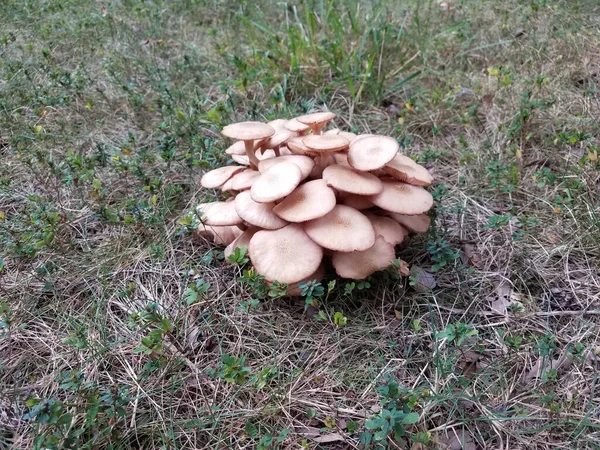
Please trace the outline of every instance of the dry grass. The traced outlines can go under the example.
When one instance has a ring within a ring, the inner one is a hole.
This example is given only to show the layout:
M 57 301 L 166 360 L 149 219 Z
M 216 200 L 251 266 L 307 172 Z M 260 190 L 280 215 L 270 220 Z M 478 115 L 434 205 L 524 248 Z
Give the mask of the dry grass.
M 326 37 L 355 57 L 356 41 L 336 41 L 335 29 L 315 3 L 317 37 L 301 48 L 302 76 L 295 73 L 287 51 L 286 19 L 306 25 L 303 14 L 268 3 L 261 12 L 251 6 L 182 1 L 116 3 L 9 1 L 0 5 L 0 56 L 0 448 L 267 448 L 268 439 L 288 430 L 271 448 L 359 448 L 364 423 L 383 408 L 378 388 L 393 378 L 406 390 L 400 401 L 421 415 L 403 441 L 388 440 L 388 448 L 544 449 L 600 447 L 597 384 L 600 311 L 598 169 L 598 23 L 592 2 L 451 2 L 448 12 L 432 2 L 417 13 L 411 4 L 396 10 L 383 1 L 377 19 L 361 18 L 374 37 L 389 24 L 405 27 L 401 53 L 385 39 L 365 44 L 376 55 L 378 41 L 387 53 L 381 64 L 411 64 L 395 78 L 384 80 L 388 89 L 416 70 L 421 75 L 380 97 L 374 83 L 353 98 L 347 84 L 313 49 Z M 193 240 L 176 221 L 209 194 L 197 187 L 203 169 L 223 163 L 221 124 L 248 117 L 290 116 L 323 103 L 346 119 L 340 126 L 395 135 L 436 177 L 435 229 L 431 234 L 416 238 L 399 255 L 414 266 L 432 267 L 431 245 L 441 239 L 461 257 L 436 274 L 437 287 L 424 293 L 385 275 L 374 277 L 371 289 L 343 295 L 343 280 L 320 305 L 324 321 L 305 313 L 303 299 L 270 298 L 248 308 L 257 291 L 239 282 L 243 270 L 223 263 L 209 242 Z M 158 323 L 131 320 L 152 306 L 173 325 L 151 357 L 135 350 Z M 222 373 L 222 355 L 244 356 L 251 375 L 245 383 L 228 383 Z M 193 307 L 183 301 L 187 287 L 202 278 L 211 288 Z M 460 344 L 438 333 L 461 323 L 478 332 Z M 345 327 L 333 324 L 336 311 L 348 317 Z M 248 57 L 244 68 L 232 61 L 244 53 Z M 33 418 L 34 399 L 46 407 Z M 242 7 L 249 21 L 238 18 Z

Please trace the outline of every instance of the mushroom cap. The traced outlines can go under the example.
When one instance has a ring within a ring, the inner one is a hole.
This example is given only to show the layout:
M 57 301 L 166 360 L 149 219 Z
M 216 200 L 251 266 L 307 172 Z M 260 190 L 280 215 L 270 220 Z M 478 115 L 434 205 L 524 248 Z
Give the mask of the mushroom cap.
M 324 216 L 304 223 L 304 228 L 307 234 L 317 243 L 323 247 L 331 250 L 343 252 L 351 252 L 357 250 L 365 250 L 371 247 L 374 243 L 375 237 L 375 233 L 370 221 L 365 215 L 350 207 L 337 204 L 334 209 Z
M 426 168 L 415 162 L 410 158 L 401 154 L 397 154 L 390 162 L 381 169 L 383 171 L 388 175 L 400 181 L 419 186 L 429 186 L 433 180 L 433 178 Z
M 300 116 L 296 118 L 297 121 L 310 126 L 311 125 L 324 124 L 337 117 L 337 114 L 327 111 L 325 112 L 320 112 L 312 113 Z
M 255 122 L 249 121 L 247 122 L 243 122 L 231 124 L 224 127 L 221 133 L 225 136 L 233 139 L 245 141 L 261 139 L 272 136 L 275 132 L 275 129 L 269 125 L 261 122 Z
M 340 134 L 340 132 L 339 128 L 333 128 L 329 130 L 328 130 L 323 133 L 325 135 L 336 135 Z
M 211 202 L 209 203 L 201 203 L 196 208 L 197 213 L 205 225 L 215 226 L 236 225 L 241 224 L 243 221 L 236 212 L 234 202 Z
M 286 143 L 287 146 L 292 153 L 298 155 L 313 155 L 316 153 L 310 149 L 304 144 L 303 140 L 304 136 L 297 136 L 289 139 Z
M 298 165 L 291 162 L 282 162 L 272 166 L 261 172 L 261 176 L 255 181 L 250 190 L 251 196 L 256 202 L 265 203 L 272 202 L 288 195 L 298 186 L 302 179 L 302 172 Z
M 323 170 L 322 177 L 327 183 L 327 185 L 341 191 L 347 192 L 359 195 L 374 195 L 380 193 L 383 189 L 383 185 L 380 179 L 373 175 L 367 172 L 361 172 L 342 165 L 335 164 L 327 167 Z
M 235 176 L 226 181 L 221 187 L 222 192 L 225 192 L 234 190 L 233 187 L 233 179 Z
M 246 154 L 245 149 L 245 145 L 244 141 L 236 141 L 229 147 L 225 150 L 225 153 L 229 155 L 244 155 Z
M 387 136 L 371 136 L 356 140 L 350 145 L 348 152 L 348 161 L 351 166 L 359 170 L 368 171 L 378 169 L 382 167 L 391 161 L 397 153 L 399 149 L 399 145 L 395 139 Z
M 312 151 L 319 154 L 341 151 L 347 149 L 349 145 L 349 141 L 345 138 L 337 135 L 308 135 L 302 139 L 303 144 Z
M 378 135 L 372 134 L 357 134 L 359 135 L 355 135 L 353 138 L 349 139 L 350 141 L 350 145 L 354 144 L 355 143 L 364 138 L 376 136 Z
M 351 207 L 358 210 L 364 210 L 370 208 L 374 206 L 369 197 L 353 194 L 348 193 L 340 192 L 340 203 Z
M 259 172 L 263 173 L 264 172 L 274 165 L 285 162 L 292 163 L 296 165 L 300 168 L 302 175 L 302 179 L 307 178 L 315 165 L 315 163 L 310 157 L 302 155 L 285 155 L 278 157 L 274 158 L 260 161 L 258 166 Z
M 330 212 L 336 206 L 336 199 L 334 191 L 326 185 L 324 180 L 318 179 L 305 183 L 297 188 L 276 206 L 273 208 L 273 212 L 283 219 L 292 222 L 303 222 L 321 217 Z
M 379 235 L 375 240 L 374 245 L 367 250 L 348 252 L 334 252 L 332 256 L 332 263 L 338 275 L 344 278 L 353 279 L 364 279 L 375 272 L 389 267 L 395 258 L 394 246 L 388 243 Z
M 274 150 L 268 149 L 267 149 L 263 151 L 256 151 L 255 153 L 258 160 L 260 161 L 268 159 L 272 159 L 276 157 Z
M 323 170 L 324 168 L 335 164 L 335 159 L 333 158 L 333 154 L 325 153 L 315 158 L 315 166 L 310 174 L 310 179 L 318 179 L 322 178 Z
M 249 159 L 247 155 L 240 155 L 234 154 L 230 156 L 234 161 L 245 166 L 247 166 L 251 163 L 249 163 Z
M 368 217 L 375 231 L 376 236 L 381 236 L 385 241 L 393 246 L 397 245 L 403 242 L 408 235 L 408 231 L 404 227 L 394 220 L 388 217 L 380 216 L 372 214 L 367 214 Z
M 316 272 L 305 278 L 299 281 L 288 286 L 286 293 L 286 297 L 296 297 L 301 296 L 303 290 L 299 285 L 306 282 L 315 280 L 320 282 L 325 276 L 325 266 L 322 262 Z
M 339 134 L 340 136 L 344 137 L 350 141 L 354 139 L 357 135 L 354 133 L 350 132 L 340 131 Z
M 200 225 L 202 226 L 195 230 L 195 234 L 202 237 L 212 239 L 216 245 L 228 245 L 236 239 L 242 232 L 237 226 L 212 226 Z
M 256 170 L 248 169 L 244 171 L 237 174 L 230 179 L 232 183 L 232 189 L 238 191 L 242 191 L 251 188 L 252 184 L 260 177 L 260 172 Z
M 285 143 L 289 139 L 294 136 L 291 131 L 284 129 L 280 129 L 272 136 L 270 138 L 266 143 L 266 148 L 274 148 L 279 146 Z
M 402 214 L 412 215 L 426 213 L 433 205 L 433 196 L 427 191 L 420 187 L 397 181 L 383 181 L 383 191 L 376 195 L 370 196 L 370 200 L 377 206 L 387 211 Z
M 288 284 L 296 283 L 315 273 L 321 263 L 323 256 L 323 249 L 313 241 L 309 237 L 299 224 L 290 224 L 276 231 L 265 230 L 259 231 L 250 239 L 249 250 L 249 256 L 257 272 L 271 282 L 275 281 Z
M 245 222 L 263 229 L 278 229 L 284 227 L 288 223 L 273 212 L 274 203 L 259 203 L 253 200 L 250 191 L 247 190 L 239 193 L 235 198 L 235 209 L 237 213 Z
M 425 233 L 429 228 L 431 224 L 431 218 L 427 214 L 407 215 L 400 214 L 394 213 L 389 213 L 389 216 L 394 220 L 405 227 L 409 230 L 416 233 Z
M 283 119 L 274 119 L 276 120 L 269 121 L 267 124 L 273 128 L 278 132 L 283 129 L 285 130 L 285 123 L 289 120 Z
M 244 169 L 244 167 L 238 166 L 225 166 L 210 171 L 204 174 L 201 179 L 201 185 L 206 188 L 217 188 L 221 186 L 228 180 L 236 174 Z
M 336 164 L 344 166 L 351 167 L 348 162 L 348 157 L 347 153 L 343 152 L 337 152 L 332 154 Z
M 249 228 L 236 237 L 232 242 L 228 244 L 224 251 L 225 262 L 229 262 L 229 256 L 234 253 L 236 248 L 240 248 L 244 247 L 248 248 L 250 240 L 257 230 L 252 228 Z
M 310 128 L 309 126 L 305 124 L 300 122 L 296 119 L 295 118 L 285 122 L 284 127 L 285 128 L 290 131 L 295 132 L 303 132 L 309 130 Z

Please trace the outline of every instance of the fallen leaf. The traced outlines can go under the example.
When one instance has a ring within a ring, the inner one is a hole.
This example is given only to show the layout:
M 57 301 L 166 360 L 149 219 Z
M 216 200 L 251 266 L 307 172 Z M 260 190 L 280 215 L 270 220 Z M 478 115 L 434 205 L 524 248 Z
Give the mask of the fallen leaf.
M 538 378 L 542 375 L 544 371 L 553 370 L 558 370 L 562 368 L 568 368 L 571 364 L 571 359 L 569 358 L 569 354 L 567 350 L 564 350 L 558 358 L 554 359 L 548 364 L 547 358 L 539 358 L 533 366 L 528 372 L 524 374 L 521 380 L 524 384 L 532 381 Z
M 463 243 L 461 247 L 462 247 L 461 260 L 463 264 L 467 264 L 476 267 L 480 267 L 482 259 L 477 245 L 468 243 Z
M 445 445 L 445 450 L 477 450 L 477 446 L 474 441 L 472 437 L 468 434 L 468 430 L 463 430 L 457 431 L 453 429 L 446 431 L 445 436 L 440 436 L 439 441 L 442 445 Z
M 435 288 L 437 284 L 434 275 L 429 271 L 413 265 L 410 272 L 414 279 L 414 283 L 410 285 L 412 285 L 417 292 L 426 292 L 431 290 Z
M 343 441 L 344 437 L 338 433 L 333 433 L 325 435 L 313 438 L 312 440 L 317 443 L 327 443 Z
M 511 284 L 504 280 L 496 287 L 495 292 L 487 298 L 490 303 L 490 307 L 491 311 L 503 315 L 507 315 L 508 311 L 508 307 L 512 304 L 521 304 L 519 295 L 512 290 Z

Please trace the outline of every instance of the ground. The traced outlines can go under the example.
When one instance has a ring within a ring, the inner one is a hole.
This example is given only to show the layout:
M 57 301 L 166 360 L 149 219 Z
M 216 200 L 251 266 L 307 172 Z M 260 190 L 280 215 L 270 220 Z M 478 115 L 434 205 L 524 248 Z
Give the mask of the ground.
M 0 9 L 0 448 L 154 449 L 193 448 L 299 448 L 528 449 L 600 448 L 598 384 L 600 296 L 599 138 L 600 9 L 593 0 L 304 1 L 300 2 L 177 0 L 167 1 L 3 0 Z M 382 273 L 356 285 L 331 276 L 307 298 L 272 298 L 244 265 L 226 265 L 220 248 L 192 236 L 185 216 L 195 204 L 219 194 L 198 187 L 202 171 L 225 164 L 227 140 L 218 133 L 225 124 L 250 119 L 266 121 L 326 108 L 337 113 L 340 129 L 388 134 L 434 175 L 433 230 L 402 245 L 397 254 L 414 269 L 409 279 Z

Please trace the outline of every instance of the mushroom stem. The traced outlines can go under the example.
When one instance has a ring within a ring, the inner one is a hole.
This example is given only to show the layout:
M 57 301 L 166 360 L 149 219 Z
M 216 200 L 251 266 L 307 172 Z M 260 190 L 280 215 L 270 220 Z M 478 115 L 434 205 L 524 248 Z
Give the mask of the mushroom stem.
M 236 225 L 238 229 L 239 228 L 242 231 L 246 231 L 248 228 L 248 226 L 244 223 Z
M 280 146 L 278 145 L 274 147 L 273 150 L 276 156 L 277 157 L 281 156 L 280 151 Z
M 248 156 L 250 164 L 250 168 L 257 169 L 259 161 L 255 154 L 254 145 L 253 140 L 247 140 L 243 142 L 245 143 L 246 156 L 247 155 Z

